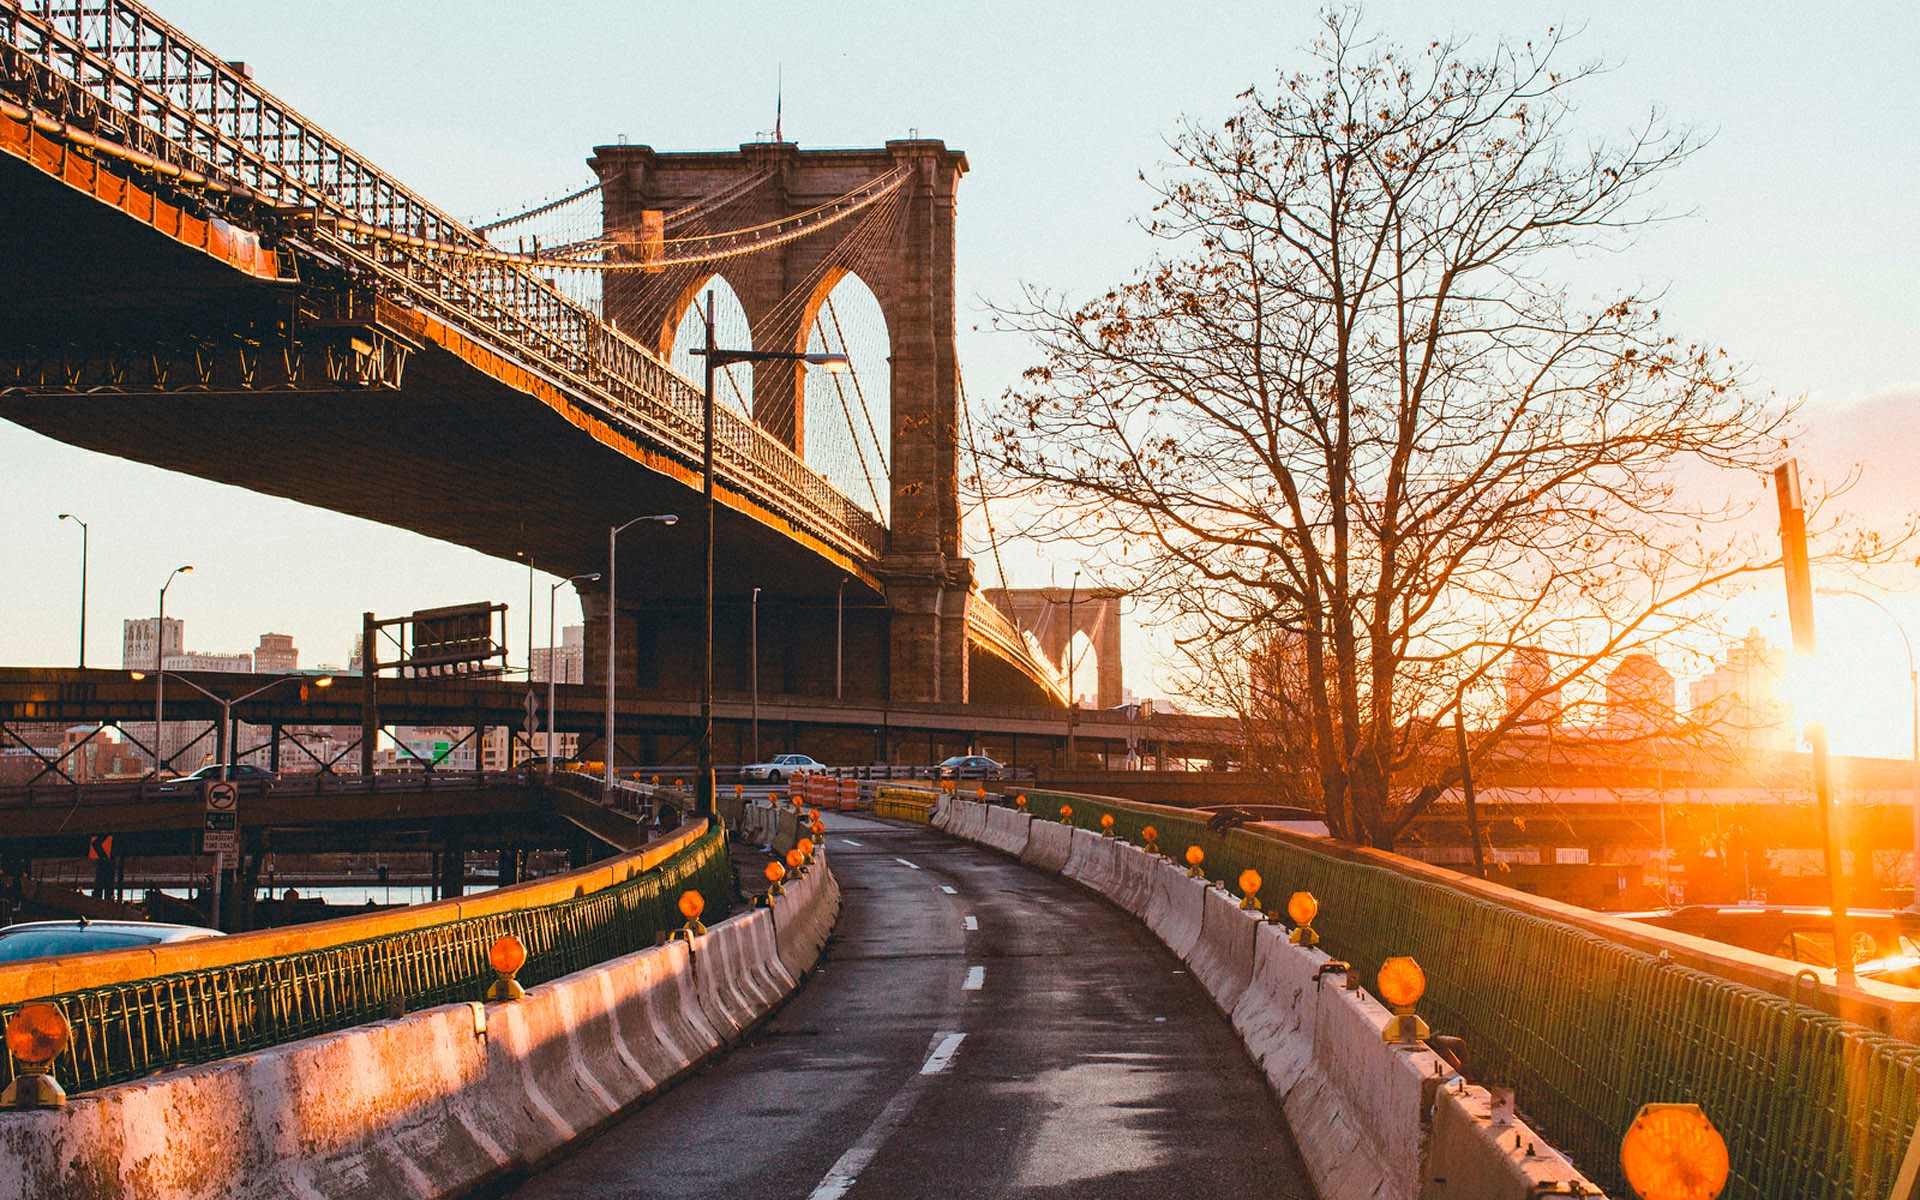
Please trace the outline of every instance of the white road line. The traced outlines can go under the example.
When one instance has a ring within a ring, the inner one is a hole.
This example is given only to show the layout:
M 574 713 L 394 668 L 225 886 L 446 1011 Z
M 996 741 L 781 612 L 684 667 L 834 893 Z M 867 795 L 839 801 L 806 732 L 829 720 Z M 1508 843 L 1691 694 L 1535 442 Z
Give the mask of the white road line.
M 977 931 L 979 927 L 977 917 L 973 915 L 966 915 L 964 918 L 964 928 L 968 931 Z
M 956 895 L 957 891 L 954 887 L 946 885 L 942 885 L 940 890 L 949 895 Z
M 922 869 L 918 865 L 903 858 L 896 857 L 895 861 L 911 869 L 918 870 Z
M 854 847 L 863 847 L 862 843 L 853 839 L 843 837 L 843 844 Z
M 930 1075 L 942 1073 L 949 1066 L 954 1055 L 966 1035 L 960 1032 L 953 1032 L 944 1038 L 925 1062 L 920 1071 L 920 1075 Z
M 892 1133 L 910 1113 L 931 1076 L 944 1069 L 964 1035 L 943 1031 L 936 1034 L 921 1071 L 908 1079 L 861 1136 L 833 1165 L 823 1179 L 809 1195 L 809 1200 L 838 1200 L 856 1184 L 860 1173 L 870 1164 Z
M 981 990 L 984 984 L 984 966 L 970 966 L 962 990 L 973 991 Z

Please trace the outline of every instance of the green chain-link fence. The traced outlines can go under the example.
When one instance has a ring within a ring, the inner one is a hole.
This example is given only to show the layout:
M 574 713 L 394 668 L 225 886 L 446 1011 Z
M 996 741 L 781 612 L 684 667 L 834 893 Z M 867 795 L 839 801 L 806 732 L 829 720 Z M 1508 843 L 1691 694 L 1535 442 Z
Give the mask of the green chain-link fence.
M 528 958 L 518 978 L 526 985 L 537 984 L 654 944 L 657 935 L 683 924 L 676 903 L 684 890 L 698 890 L 706 902 L 704 920 L 725 917 L 735 890 L 724 830 L 716 825 L 666 862 L 614 886 L 547 905 L 470 918 L 326 948 L 60 994 L 44 999 L 61 1007 L 73 1026 L 73 1042 L 54 1064 L 54 1075 L 70 1093 L 134 1079 L 166 1068 L 205 1062 L 382 1018 L 396 1011 L 480 998 L 495 976 L 488 962 L 489 946 L 508 933 L 525 943 Z M 14 1061 L 0 1054 L 0 1087 L 13 1078 Z M 0 1005 L 0 1022 L 21 1006 Z
M 1774 995 L 1674 963 L 1570 925 L 1483 899 L 1471 892 L 1239 830 L 1216 836 L 1199 820 L 1085 796 L 1026 791 L 1035 818 L 1057 820 L 1060 805 L 1071 804 L 1076 827 L 1098 829 L 1101 814 L 1114 815 L 1114 833 L 1138 845 L 1143 826 L 1156 826 L 1160 848 L 1178 862 L 1190 844 L 1202 847 L 1208 877 L 1233 881 L 1246 866 L 1260 871 L 1264 902 L 1281 909 L 1291 891 L 1311 891 L 1321 904 L 1315 925 L 1327 950 L 1371 980 L 1387 956 L 1412 954 L 1427 971 L 1428 991 L 1420 1006 L 1436 1032 L 1464 1038 L 1470 1066 L 1483 1080 L 1514 1086 L 1518 1106 L 1556 1147 L 1616 1195 L 1631 1195 L 1618 1169 L 1619 1142 L 1642 1103 L 1681 1100 L 1701 1105 L 1726 1138 L 1732 1163 L 1727 1200 L 1885 1200 L 1920 1116 L 1920 1048 Z

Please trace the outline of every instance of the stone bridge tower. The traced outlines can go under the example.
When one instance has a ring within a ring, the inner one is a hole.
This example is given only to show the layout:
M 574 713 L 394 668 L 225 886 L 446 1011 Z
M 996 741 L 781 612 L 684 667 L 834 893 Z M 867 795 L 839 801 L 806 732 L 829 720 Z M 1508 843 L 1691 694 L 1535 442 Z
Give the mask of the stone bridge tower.
M 1124 689 L 1121 654 L 1121 600 L 1128 594 L 1122 589 L 1097 587 L 1078 589 L 1050 587 L 1030 589 L 994 589 L 988 596 L 1020 629 L 1033 635 L 1050 661 L 1064 668 L 1068 649 L 1076 635 L 1086 635 L 1096 658 L 1096 707 L 1106 709 L 1122 705 Z
M 973 569 L 961 550 L 958 462 L 959 383 L 955 339 L 955 193 L 967 159 L 938 140 L 903 140 L 875 149 L 804 150 L 789 142 L 752 143 L 728 152 L 660 152 L 643 145 L 598 146 L 590 163 L 602 182 L 605 231 L 644 254 L 644 239 L 659 236 L 662 221 L 762 175 L 762 180 L 717 211 L 709 223 L 728 230 L 770 224 L 827 203 L 898 169 L 909 173 L 883 235 L 844 245 L 846 224 L 696 268 L 608 276 L 604 311 L 620 328 L 668 355 L 681 319 L 716 275 L 732 287 L 756 332 L 756 349 L 804 350 L 816 314 L 839 279 L 852 272 L 872 291 L 886 320 L 891 351 L 889 543 L 880 568 L 889 620 L 889 686 L 895 700 L 959 703 L 969 699 L 967 620 Z M 804 381 L 791 364 L 756 364 L 753 389 L 756 420 L 804 456 L 806 444 Z

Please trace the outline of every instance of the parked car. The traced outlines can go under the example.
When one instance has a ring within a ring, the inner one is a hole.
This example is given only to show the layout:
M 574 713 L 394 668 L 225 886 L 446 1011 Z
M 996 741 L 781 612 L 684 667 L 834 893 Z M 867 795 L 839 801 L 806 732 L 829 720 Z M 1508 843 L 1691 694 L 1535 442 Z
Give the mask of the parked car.
M 1834 966 L 1831 910 L 1816 906 L 1742 905 L 1693 905 L 1671 910 L 1615 915 L 1825 969 Z M 1863 909 L 1850 911 L 1847 918 L 1857 975 L 1907 986 L 1920 985 L 1920 916 L 1892 910 Z
M 741 777 L 742 781 L 763 781 L 778 783 L 797 773 L 808 773 L 827 770 L 824 765 L 804 754 L 789 753 L 775 755 L 770 761 L 741 767 Z
M 253 764 L 239 763 L 223 769 L 218 763 L 205 766 L 187 775 L 163 782 L 160 786 L 161 792 L 201 792 L 206 783 L 226 779 L 237 784 L 241 795 L 257 795 L 270 791 L 280 778 L 277 774 Z
M 1000 762 L 981 755 L 964 755 L 950 758 L 941 762 L 935 769 L 936 777 L 942 779 L 963 779 L 996 780 L 1004 776 L 1005 768 Z
M 225 936 L 221 931 L 201 927 L 153 922 L 76 920 L 27 922 L 0 928 L 0 962 L 6 962 Z

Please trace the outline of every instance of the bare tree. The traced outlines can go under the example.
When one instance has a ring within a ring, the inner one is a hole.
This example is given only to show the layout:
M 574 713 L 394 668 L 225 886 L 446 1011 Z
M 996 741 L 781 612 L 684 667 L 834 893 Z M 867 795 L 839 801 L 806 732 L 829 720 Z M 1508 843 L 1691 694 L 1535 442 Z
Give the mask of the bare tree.
M 1578 303 L 1556 279 L 1583 252 L 1618 246 L 1649 219 L 1648 185 L 1689 156 L 1694 139 L 1650 120 L 1614 143 L 1576 139 L 1567 94 L 1594 69 L 1558 70 L 1559 34 L 1471 59 L 1453 42 L 1408 54 L 1362 32 L 1353 14 L 1326 13 L 1313 68 L 1244 94 L 1222 127 L 1188 123 L 1176 137 L 1148 229 L 1161 249 L 1136 279 L 1084 305 L 1032 291 L 999 322 L 1032 335 L 1044 356 L 996 414 L 994 466 L 1030 499 L 1040 535 L 1082 541 L 1104 558 L 1104 572 L 1171 616 L 1191 661 L 1194 694 L 1263 722 L 1283 784 L 1312 797 L 1338 836 L 1383 846 L 1459 779 L 1453 715 L 1466 706 L 1471 757 L 1541 722 L 1542 702 L 1631 649 L 1657 645 L 1700 619 L 1702 596 L 1776 554 L 1724 530 L 1738 506 L 1697 502 L 1681 479 L 1763 471 L 1781 455 L 1791 407 L 1746 391 L 1724 353 L 1667 335 L 1650 296 L 1631 293 Z M 1502 686 L 1520 654 L 1544 667 L 1517 698 Z

